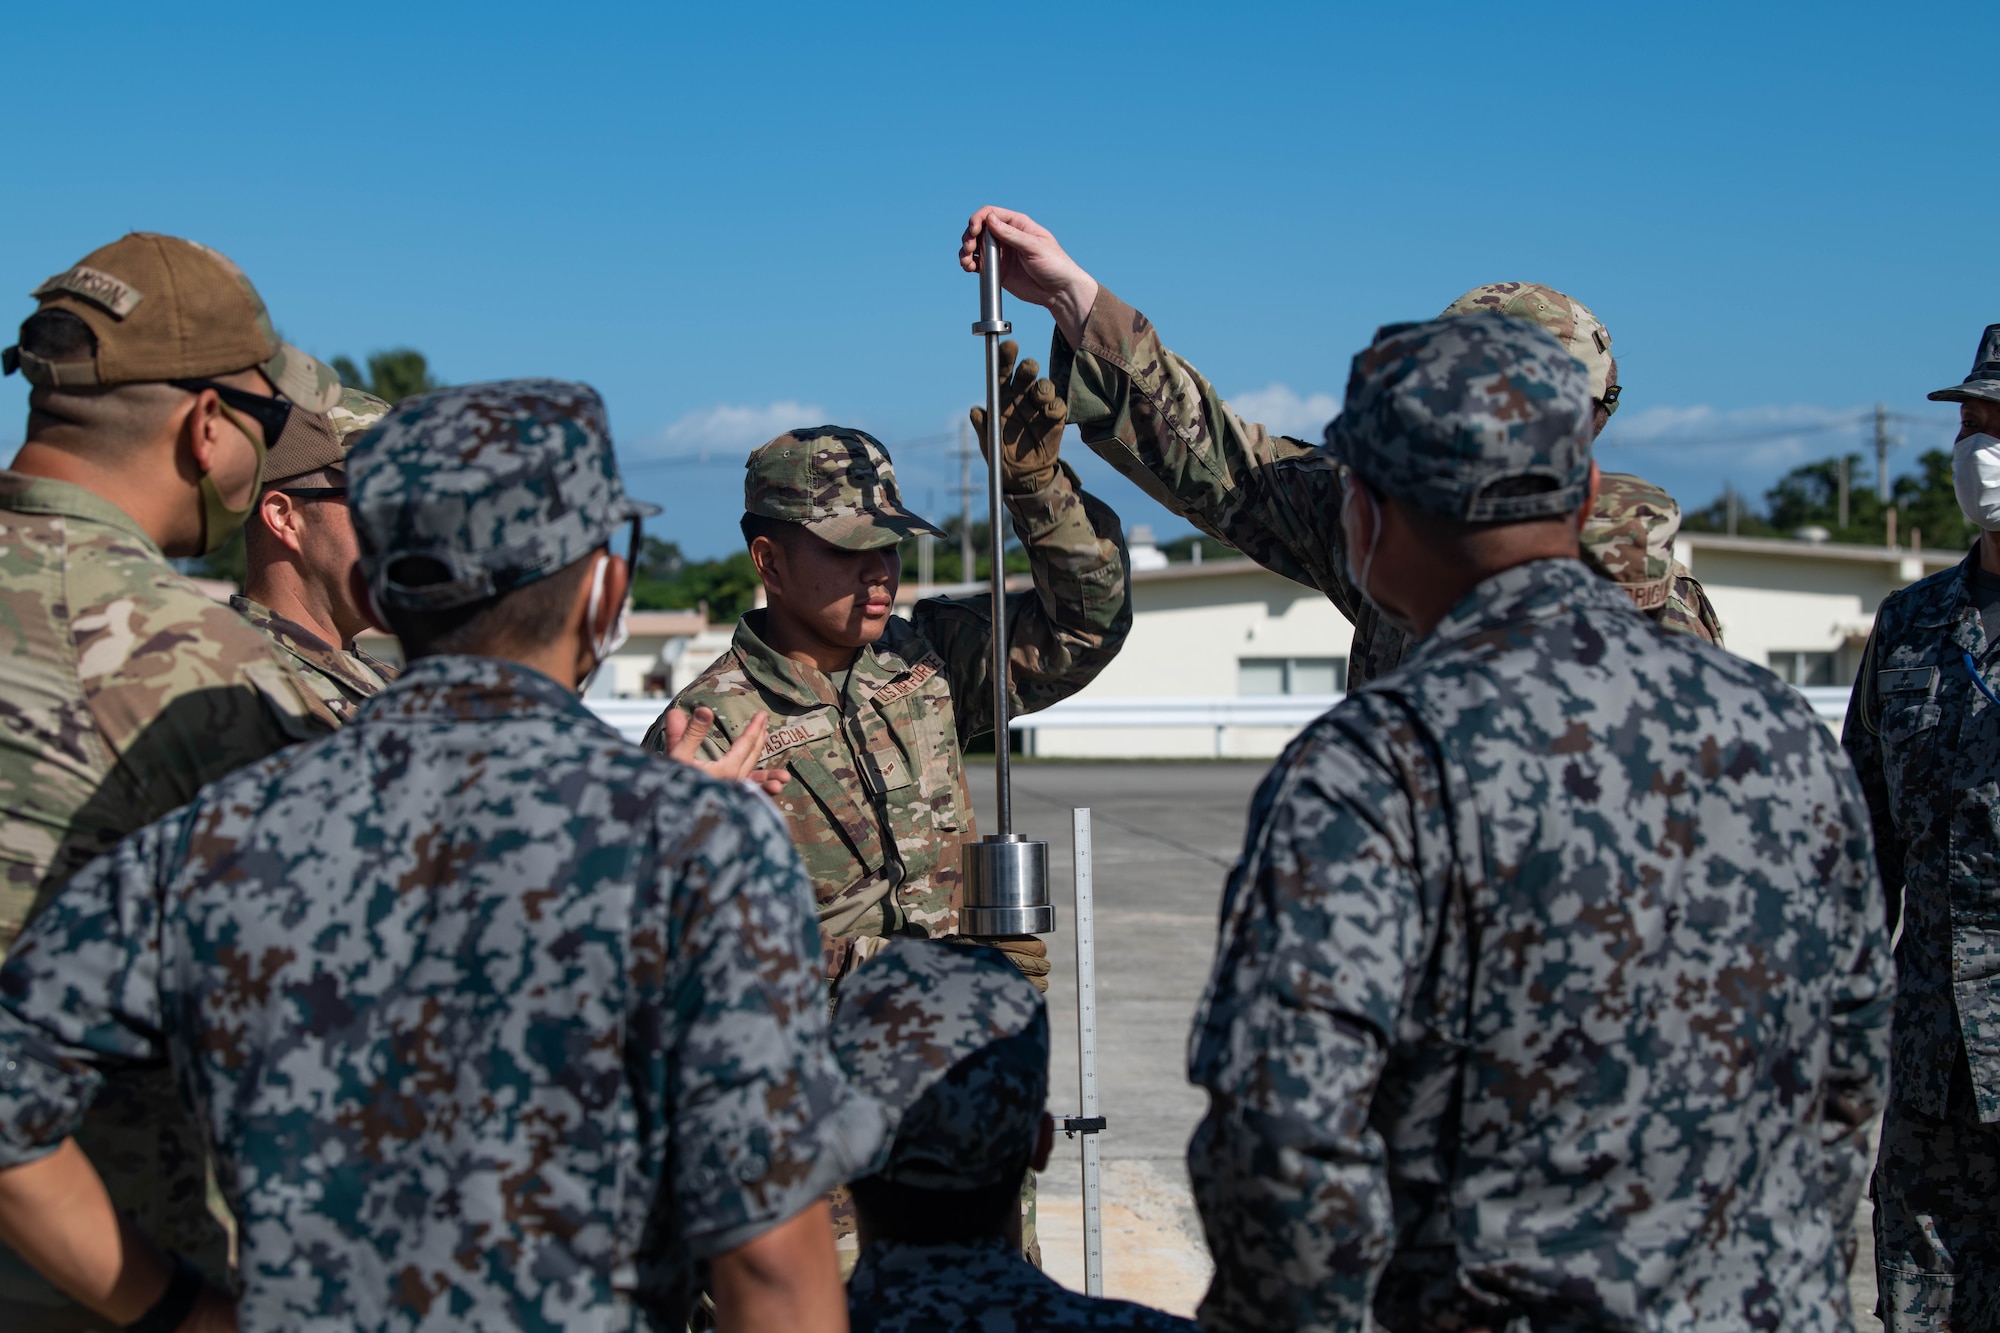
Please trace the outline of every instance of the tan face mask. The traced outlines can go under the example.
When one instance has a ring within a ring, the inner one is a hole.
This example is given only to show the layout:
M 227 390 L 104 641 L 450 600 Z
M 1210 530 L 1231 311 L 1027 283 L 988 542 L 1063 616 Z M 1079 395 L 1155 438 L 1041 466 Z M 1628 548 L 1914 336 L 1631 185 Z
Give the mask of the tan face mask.
M 232 508 L 225 503 L 211 475 L 204 471 L 200 483 L 203 506 L 203 554 L 210 554 L 220 549 L 242 527 L 253 510 L 260 490 L 268 451 L 259 434 L 225 404 L 218 404 L 223 413 L 251 444 L 256 454 L 256 469 L 248 499 L 241 508 Z

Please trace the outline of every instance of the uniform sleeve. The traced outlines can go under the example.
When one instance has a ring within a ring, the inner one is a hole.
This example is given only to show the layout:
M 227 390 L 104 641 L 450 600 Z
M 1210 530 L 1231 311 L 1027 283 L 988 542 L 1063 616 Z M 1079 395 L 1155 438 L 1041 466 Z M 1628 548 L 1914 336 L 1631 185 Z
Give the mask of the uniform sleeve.
M 1371 1110 L 1431 928 L 1426 921 L 1415 858 L 1411 802 L 1382 766 L 1342 746 L 1306 745 L 1280 764 L 1255 801 L 1246 849 L 1227 891 L 1219 952 L 1191 1047 L 1190 1078 L 1210 1094 L 1210 1108 L 1189 1149 L 1191 1176 L 1217 1272 L 1199 1314 L 1204 1329 L 1366 1329 L 1373 1295 L 1395 1243 L 1388 1146 L 1371 1122 Z
M 1843 727 L 1841 743 L 1849 757 L 1866 804 L 1873 833 L 1874 858 L 1880 877 L 1886 930 L 1893 934 L 1899 919 L 1904 885 L 1905 848 L 1898 834 L 1887 791 L 1880 734 L 1881 705 L 1877 691 L 1877 654 L 1881 637 L 1878 626 L 1863 649 L 1861 668 L 1853 685 Z
M 92 862 L 58 891 L 20 937 L 0 973 L 0 1167 L 17 1165 L 45 1155 L 75 1130 L 102 1083 L 101 1068 L 166 1059 L 160 992 L 164 850 L 179 846 L 186 813 L 178 813 L 125 839 L 108 855 Z
M 78 675 L 94 725 L 116 759 L 111 773 L 71 821 L 70 833 L 44 886 L 51 890 L 93 857 L 107 852 L 117 838 L 192 801 L 202 786 L 293 743 L 329 734 L 339 726 L 323 702 L 305 688 L 260 633 L 224 605 L 186 605 L 194 596 L 169 589 L 162 605 L 121 611 L 120 607 L 78 618 Z
M 1719 617 L 1699 581 L 1677 564 L 1666 601 L 1656 614 L 1657 621 L 1663 628 L 1690 635 L 1720 647 L 1723 639 Z
M 703 779 L 689 832 L 666 860 L 659 898 L 668 916 L 669 982 L 663 1006 L 672 1028 L 659 1036 L 670 1147 L 662 1206 L 672 1210 L 672 1227 L 700 1260 L 733 1249 L 780 1223 L 868 1166 L 886 1131 L 883 1109 L 848 1085 L 828 1046 L 825 981 L 810 884 L 777 814 L 760 797 Z M 639 995 L 633 1020 L 642 1022 L 653 1005 Z M 685 812 L 670 816 L 685 827 Z
M 1168 509 L 1285 577 L 1324 592 L 1352 622 L 1360 612 L 1362 602 L 1345 575 L 1337 468 L 1306 441 L 1268 434 L 1263 426 L 1243 421 L 1190 363 L 1164 348 L 1150 321 L 1101 287 L 1077 348 L 1072 349 L 1059 329 L 1052 344 L 1050 376 L 1085 444 Z
M 1083 490 L 1066 462 L 1047 486 L 1030 494 L 1006 496 L 1016 533 L 1029 556 L 1034 588 L 1007 596 L 1011 712 L 1017 715 L 1044 709 L 1085 687 L 1119 651 L 1132 625 L 1124 532 L 1113 510 Z M 913 608 L 912 622 L 946 662 L 961 744 L 991 731 L 989 598 L 981 597 L 923 600 Z
M 1822 1137 L 1830 1206 L 1847 1253 L 1854 1253 L 1850 1228 L 1873 1161 L 1866 1129 L 1885 1104 L 1889 1074 L 1889 1042 L 1895 990 L 1895 971 L 1870 826 L 1869 810 L 1858 782 L 1837 753 L 1829 756 L 1843 792 L 1838 835 L 1844 851 L 1825 885 L 1838 910 L 1827 1083 L 1822 1115 Z

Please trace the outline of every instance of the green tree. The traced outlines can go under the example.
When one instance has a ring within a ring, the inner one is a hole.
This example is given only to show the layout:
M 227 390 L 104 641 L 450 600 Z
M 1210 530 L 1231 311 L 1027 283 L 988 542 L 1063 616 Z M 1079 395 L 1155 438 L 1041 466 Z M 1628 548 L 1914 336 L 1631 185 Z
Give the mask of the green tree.
M 1895 511 L 1897 543 L 1955 550 L 1969 545 L 1974 533 L 1959 511 L 1952 483 L 1950 453 L 1934 449 L 1918 456 L 1916 472 L 1893 477 L 1887 506 L 1877 497 L 1873 476 L 1861 454 L 1847 454 L 1848 516 L 1844 526 L 1839 520 L 1840 456 L 1794 467 L 1766 492 L 1761 510 L 1737 498 L 1736 530 L 1737 535 L 1790 537 L 1801 528 L 1814 525 L 1826 529 L 1834 541 L 1865 545 L 1885 545 L 1889 535 L 1888 514 Z M 1691 531 L 1728 532 L 1729 492 L 1705 506 L 1684 514 L 1684 527 Z
M 687 561 L 676 543 L 658 538 L 646 537 L 633 582 L 633 605 L 640 610 L 694 609 L 706 603 L 710 622 L 731 623 L 751 607 L 760 582 L 746 550 L 718 560 Z
M 365 376 L 353 360 L 343 355 L 334 357 L 331 364 L 345 385 L 362 390 L 393 404 L 403 399 L 444 387 L 443 382 L 431 375 L 424 354 L 406 347 L 372 352 L 367 357 L 368 371 Z

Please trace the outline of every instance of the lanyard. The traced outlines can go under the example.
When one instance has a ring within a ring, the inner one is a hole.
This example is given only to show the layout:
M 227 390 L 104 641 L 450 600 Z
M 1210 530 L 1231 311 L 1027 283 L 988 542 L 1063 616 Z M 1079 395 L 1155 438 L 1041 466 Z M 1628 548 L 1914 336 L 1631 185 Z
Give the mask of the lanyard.
M 1961 655 L 1966 668 L 1974 684 L 1987 700 L 1996 706 L 2000 706 L 2000 697 L 1984 678 L 1970 652 L 1962 649 Z

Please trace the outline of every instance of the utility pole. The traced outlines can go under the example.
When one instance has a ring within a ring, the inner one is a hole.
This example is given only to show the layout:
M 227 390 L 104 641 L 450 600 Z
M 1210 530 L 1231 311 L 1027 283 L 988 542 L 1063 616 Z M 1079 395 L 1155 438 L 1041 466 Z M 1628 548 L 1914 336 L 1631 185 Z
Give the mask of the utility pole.
M 1890 499 L 1890 489 L 1887 456 L 1892 442 L 1887 432 L 1887 416 L 1886 405 L 1878 402 L 1874 414 L 1874 445 L 1877 461 L 1877 497 L 1885 507 Z
M 971 509 L 972 482 L 971 477 L 972 448 L 969 422 L 962 420 L 959 425 L 961 473 L 960 479 L 961 519 L 960 547 L 961 561 L 961 582 L 971 582 L 976 577 Z
M 1848 526 L 1850 509 L 1849 500 L 1850 479 L 1849 474 L 1849 458 L 1843 454 L 1838 461 L 1838 481 L 1837 528 L 1843 530 Z
M 1732 485 L 1726 483 L 1725 487 L 1726 507 L 1726 532 L 1728 536 L 1733 537 L 1737 536 L 1738 522 L 1738 503 L 1737 494 Z

